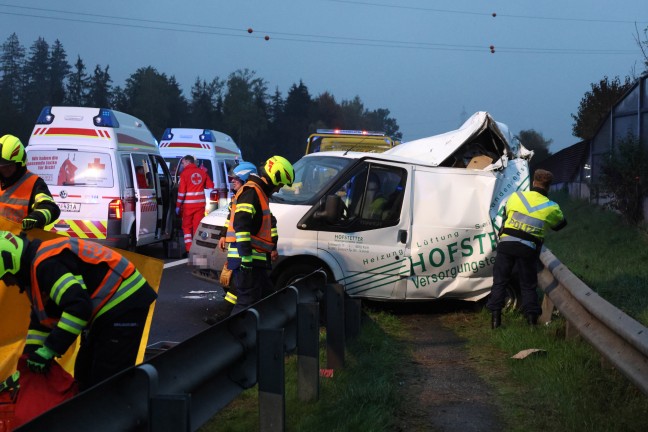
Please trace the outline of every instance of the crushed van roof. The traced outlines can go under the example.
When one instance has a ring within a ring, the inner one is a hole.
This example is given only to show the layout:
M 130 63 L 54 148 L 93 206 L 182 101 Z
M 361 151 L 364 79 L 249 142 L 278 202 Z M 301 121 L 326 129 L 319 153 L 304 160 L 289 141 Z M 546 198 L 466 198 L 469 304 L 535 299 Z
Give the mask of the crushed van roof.
M 511 154 L 511 146 L 513 139 L 506 125 L 495 121 L 488 112 L 481 111 L 474 114 L 456 130 L 416 140 L 403 143 L 385 152 L 384 155 L 394 155 L 416 159 L 421 163 L 430 164 L 436 166 L 448 166 L 463 167 L 467 166 L 465 160 L 477 155 L 488 155 L 494 163 L 503 156 Z

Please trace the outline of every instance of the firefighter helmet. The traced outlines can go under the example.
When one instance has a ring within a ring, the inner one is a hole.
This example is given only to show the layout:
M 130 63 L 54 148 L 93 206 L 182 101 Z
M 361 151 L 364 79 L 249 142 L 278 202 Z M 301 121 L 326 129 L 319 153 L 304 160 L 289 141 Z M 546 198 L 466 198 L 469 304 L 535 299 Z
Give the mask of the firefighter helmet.
M 257 168 L 253 163 L 249 162 L 243 161 L 233 168 L 232 169 L 229 175 L 230 181 L 236 179 L 243 183 L 247 182 L 250 174 L 257 174 Z
M 9 165 L 14 163 L 24 167 L 25 165 L 25 148 L 19 139 L 12 135 L 5 135 L 0 138 L 0 166 L 5 165 Z
M 266 161 L 264 168 L 265 173 L 273 184 L 276 186 L 291 186 L 294 180 L 294 169 L 291 163 L 283 157 L 279 156 L 273 156 Z
M 20 269 L 20 261 L 24 244 L 23 239 L 7 231 L 0 231 L 0 279 L 8 273 L 15 275 Z

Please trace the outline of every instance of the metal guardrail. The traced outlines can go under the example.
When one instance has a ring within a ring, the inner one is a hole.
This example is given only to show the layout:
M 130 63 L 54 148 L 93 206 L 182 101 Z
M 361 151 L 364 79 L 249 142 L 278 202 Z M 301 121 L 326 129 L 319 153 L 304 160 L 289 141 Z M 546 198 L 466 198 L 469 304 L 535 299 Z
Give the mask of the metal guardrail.
M 342 285 L 326 284 L 326 273 L 320 271 L 267 297 L 250 308 L 217 324 L 153 357 L 141 365 L 127 369 L 80 394 L 16 429 L 21 432 L 120 431 L 185 431 L 196 430 L 245 390 L 259 384 L 260 430 L 284 430 L 284 356 L 297 350 L 298 394 L 300 400 L 316 400 L 319 396 L 319 302 L 325 290 L 328 367 L 343 366 L 345 331 L 356 334 L 359 327 L 359 305 L 344 299 Z M 345 304 L 349 305 L 347 315 L 358 318 L 356 325 L 350 325 L 345 316 Z
M 648 329 L 606 301 L 581 281 L 545 247 L 540 257 L 545 267 L 539 275 L 539 283 L 546 295 L 540 322 L 548 322 L 555 306 L 573 327 L 605 358 L 643 392 L 648 396 Z

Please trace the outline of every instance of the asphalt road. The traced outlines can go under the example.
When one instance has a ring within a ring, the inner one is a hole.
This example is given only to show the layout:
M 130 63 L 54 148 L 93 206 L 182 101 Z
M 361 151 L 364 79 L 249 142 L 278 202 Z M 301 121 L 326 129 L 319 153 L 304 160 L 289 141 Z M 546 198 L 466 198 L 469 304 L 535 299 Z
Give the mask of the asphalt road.
M 162 245 L 152 245 L 139 248 L 136 252 L 151 257 L 162 259 L 165 263 L 147 346 L 152 349 L 160 349 L 181 342 L 206 329 L 208 325 L 203 322 L 203 318 L 213 313 L 217 305 L 223 302 L 223 290 L 219 285 L 201 280 L 193 276 L 187 264 L 187 259 L 165 259 Z

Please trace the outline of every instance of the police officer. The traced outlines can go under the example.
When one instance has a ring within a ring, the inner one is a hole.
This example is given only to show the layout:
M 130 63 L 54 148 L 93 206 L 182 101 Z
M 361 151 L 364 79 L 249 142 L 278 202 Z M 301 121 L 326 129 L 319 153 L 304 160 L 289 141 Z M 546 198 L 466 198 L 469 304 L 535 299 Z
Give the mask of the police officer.
M 540 169 L 535 171 L 531 191 L 513 193 L 509 198 L 504 209 L 505 218 L 503 222 L 493 272 L 493 286 L 486 306 L 492 313 L 491 327 L 495 329 L 501 325 L 501 313 L 505 299 L 505 288 L 509 284 L 514 266 L 517 264 L 521 294 L 522 310 L 529 324 L 535 325 L 541 312 L 537 294 L 537 272 L 536 265 L 545 236 L 545 225 L 556 231 L 565 227 L 567 222 L 558 204 L 548 199 L 548 191 L 553 179 L 552 172 Z
M 60 209 L 54 201 L 46 184 L 43 179 L 27 170 L 26 165 L 26 155 L 24 147 L 20 140 L 12 135 L 5 135 L 0 138 L 0 215 L 17 223 L 21 223 L 23 230 L 29 230 L 33 228 L 43 228 L 56 220 L 60 214 Z
M 6 231 L 0 231 L 0 278 L 6 286 L 17 285 L 21 292 L 26 290 L 32 306 L 31 318 L 24 352 L 28 355 L 27 364 L 30 369 L 38 373 L 46 373 L 53 359 L 64 354 L 80 334 L 81 344 L 74 367 L 74 375 L 81 391 L 135 364 L 150 304 L 156 299 L 157 294 L 131 262 L 115 251 L 93 242 L 74 238 L 62 237 L 52 240 L 27 240 L 25 233 L 18 236 Z
M 237 292 L 237 300 L 231 314 L 236 314 L 260 300 L 264 291 L 271 291 L 273 287 L 267 271 L 271 266 L 272 251 L 276 249 L 277 236 L 276 221 L 270 212 L 269 203 L 269 196 L 284 186 L 291 186 L 294 180 L 294 170 L 289 161 L 280 156 L 273 156 L 266 161 L 263 167 L 261 176 L 251 174 L 232 205 L 226 240 L 229 244 L 227 260 L 229 268 L 233 270 L 233 278 Z

